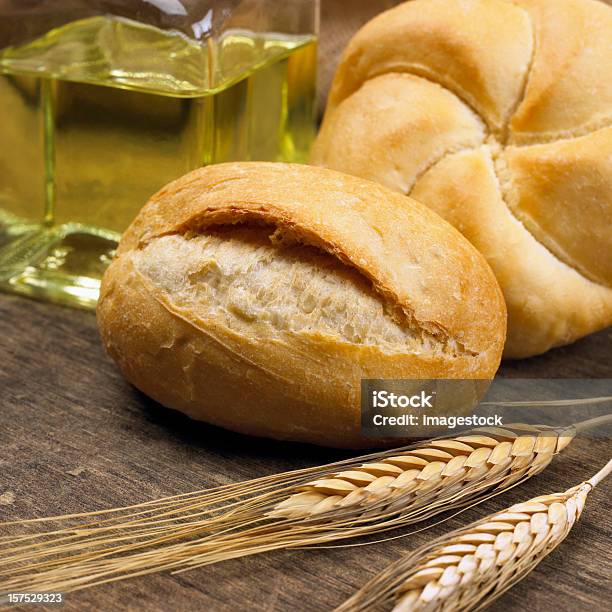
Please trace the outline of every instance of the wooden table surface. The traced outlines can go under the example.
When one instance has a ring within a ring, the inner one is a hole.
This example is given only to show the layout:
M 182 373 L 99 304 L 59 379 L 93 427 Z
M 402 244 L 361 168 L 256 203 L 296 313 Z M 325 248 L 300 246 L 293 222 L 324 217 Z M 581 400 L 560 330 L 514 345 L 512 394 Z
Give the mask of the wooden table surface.
M 0 294 L 0 521 L 114 507 L 295 468 L 318 464 L 347 455 L 317 448 L 252 439 L 193 422 L 150 401 L 125 382 L 99 345 L 94 314 Z M 67 594 L 64 610 L 252 610 L 329 611 L 392 559 L 440 534 L 522 499 L 567 488 L 592 475 L 612 454 L 609 438 L 578 438 L 542 475 L 433 529 L 397 540 L 358 548 L 284 551 L 231 561 L 179 575 L 157 574 Z M 611 600 L 610 482 L 593 491 L 586 513 L 567 540 L 526 579 L 493 605 L 494 610 L 553 612 L 576 610 L 604 610 Z M 607 330 L 573 345 L 534 359 L 502 365 L 502 375 L 612 378 L 612 332 Z

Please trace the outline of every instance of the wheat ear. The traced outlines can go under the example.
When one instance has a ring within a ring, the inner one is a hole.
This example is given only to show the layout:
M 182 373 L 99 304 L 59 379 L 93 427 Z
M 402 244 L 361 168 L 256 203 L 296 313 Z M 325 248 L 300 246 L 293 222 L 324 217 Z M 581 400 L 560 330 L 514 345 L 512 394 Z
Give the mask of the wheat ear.
M 396 612 L 429 611 L 466 611 L 484 608 L 532 571 L 546 556 L 564 540 L 581 514 L 588 494 L 612 469 L 612 460 L 591 479 L 562 493 L 540 496 L 512 506 L 444 536 L 406 556 L 386 569 L 337 609 L 337 612 L 363 612 L 378 609 Z
M 182 570 L 270 550 L 326 543 L 408 525 L 453 508 L 464 507 L 505 489 L 543 470 L 557 452 L 568 446 L 579 426 L 559 429 L 542 426 L 513 425 L 503 429 L 479 429 L 457 437 L 441 438 L 309 469 L 300 470 L 111 511 L 53 518 L 60 523 L 77 523 L 41 533 L 9 535 L 0 538 L 0 593 L 18 590 L 67 591 L 162 570 Z M 22 527 L 40 522 L 36 520 L 16 523 Z

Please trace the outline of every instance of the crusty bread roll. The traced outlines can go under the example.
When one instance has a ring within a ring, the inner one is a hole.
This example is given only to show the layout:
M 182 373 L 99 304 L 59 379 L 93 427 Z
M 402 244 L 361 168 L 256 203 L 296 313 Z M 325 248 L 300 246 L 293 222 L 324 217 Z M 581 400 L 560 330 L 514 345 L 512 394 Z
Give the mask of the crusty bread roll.
M 508 309 L 508 334 L 505 357 L 526 357 L 572 341 L 612 324 L 612 8 L 593 0 L 411 0 L 375 18 L 356 35 L 346 49 L 335 78 L 322 127 L 313 154 L 313 163 L 373 180 L 422 201 L 458 228 L 487 259 L 502 286 Z
M 447 378 L 492 379 L 499 364 L 505 335 L 505 302 L 493 274 L 481 255 L 456 230 L 424 206 L 372 182 L 315 167 L 266 163 L 230 163 L 200 169 L 166 186 L 149 201 L 123 236 L 116 258 L 104 275 L 98 307 L 98 322 L 104 344 L 130 382 L 157 401 L 198 419 L 244 433 L 339 447 L 358 447 L 377 443 L 360 436 L 360 382 L 362 378 Z

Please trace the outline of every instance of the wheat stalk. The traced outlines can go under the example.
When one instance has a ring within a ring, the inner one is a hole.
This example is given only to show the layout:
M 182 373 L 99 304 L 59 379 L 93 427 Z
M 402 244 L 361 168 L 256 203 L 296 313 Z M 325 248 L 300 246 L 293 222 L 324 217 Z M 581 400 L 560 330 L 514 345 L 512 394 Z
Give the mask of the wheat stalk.
M 403 510 L 409 502 L 432 500 L 442 494 L 443 499 L 483 481 L 497 480 L 498 488 L 505 488 L 525 477 L 531 476 L 545 468 L 560 447 L 568 443 L 570 437 L 566 431 L 561 438 L 545 428 L 523 429 L 523 436 L 518 426 L 513 431 L 491 428 L 479 434 L 462 436 L 452 439 L 441 439 L 428 442 L 419 448 L 383 458 L 379 461 L 366 463 L 305 484 L 301 490 L 275 506 L 268 515 L 272 517 L 303 518 L 315 516 L 334 509 L 360 510 L 365 506 L 377 505 L 386 511 Z
M 612 460 L 591 479 L 562 493 L 540 496 L 512 506 L 444 536 L 406 556 L 386 569 L 338 608 L 336 612 L 361 612 L 392 608 L 394 612 L 432 611 L 442 610 L 446 612 L 465 611 L 484 608 L 532 571 L 546 556 L 564 540 L 581 514 L 588 494 L 612 469 Z
M 389 451 L 385 451 L 317 467 L 295 471 L 109 511 L 41 519 L 74 524 L 39 533 L 22 533 L 0 537 L 0 593 L 18 590 L 67 591 L 166 569 L 178 571 L 270 550 L 319 544 L 405 526 L 454 508 L 460 508 L 501 491 L 543 470 L 557 453 L 570 443 L 577 430 L 593 421 L 563 429 L 540 426 L 515 425 L 502 429 L 479 429 L 457 437 L 440 438 Z M 42 520 L 1 523 L 0 527 L 28 527 Z

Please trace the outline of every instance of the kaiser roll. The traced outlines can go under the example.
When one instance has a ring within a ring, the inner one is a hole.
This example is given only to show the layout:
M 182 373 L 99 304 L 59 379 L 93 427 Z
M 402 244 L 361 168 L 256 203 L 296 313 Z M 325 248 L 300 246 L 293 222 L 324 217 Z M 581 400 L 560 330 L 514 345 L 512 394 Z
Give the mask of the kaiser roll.
M 117 256 L 103 278 L 97 315 L 103 343 L 130 382 L 157 401 L 198 419 L 243 433 L 341 447 L 373 445 L 360 434 L 360 382 L 362 378 L 443 378 L 492 379 L 498 366 L 505 337 L 505 307 L 499 286 L 483 257 L 455 229 L 423 205 L 369 181 L 316 167 L 267 163 L 231 163 L 203 168 L 175 181 L 153 196 L 123 236 Z
M 459 229 L 488 260 L 502 288 L 508 309 L 507 357 L 529 357 L 610 325 L 612 318 L 612 8 L 595 0 L 413 0 L 379 15 L 358 32 L 347 47 L 333 83 L 324 122 L 314 150 L 312 162 L 373 180 L 422 201 Z

